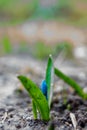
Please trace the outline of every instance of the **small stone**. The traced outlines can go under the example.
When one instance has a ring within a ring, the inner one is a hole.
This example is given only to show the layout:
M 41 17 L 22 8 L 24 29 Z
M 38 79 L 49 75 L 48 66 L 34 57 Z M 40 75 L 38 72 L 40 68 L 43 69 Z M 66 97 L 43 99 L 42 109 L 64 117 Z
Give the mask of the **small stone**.
M 21 129 L 21 125 L 19 123 L 14 126 L 18 129 Z
M 83 128 L 85 127 L 85 120 L 83 119 L 79 119 L 78 124 L 80 126 Z

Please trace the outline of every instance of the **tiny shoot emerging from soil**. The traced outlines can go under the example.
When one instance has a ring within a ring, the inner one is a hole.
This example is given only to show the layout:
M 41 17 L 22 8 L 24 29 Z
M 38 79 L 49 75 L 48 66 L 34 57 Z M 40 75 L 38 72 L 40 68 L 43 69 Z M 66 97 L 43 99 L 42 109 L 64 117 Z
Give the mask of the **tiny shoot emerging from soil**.
M 18 78 L 21 82 L 25 88 L 28 92 L 30 96 L 32 99 L 32 107 L 33 111 L 34 119 L 37 119 L 38 115 L 37 111 L 38 111 L 42 120 L 48 121 L 50 118 L 50 108 L 52 100 L 53 90 L 53 82 L 54 70 L 52 58 L 50 55 L 49 57 L 46 71 L 46 75 L 45 80 L 43 80 L 41 84 L 40 89 L 39 88 L 33 81 L 26 77 L 21 75 L 19 76 L 18 77 Z
M 48 103 L 45 97 L 37 85 L 32 81 L 28 78 L 24 76 L 18 76 L 18 78 L 24 86 L 26 90 L 27 90 L 29 94 L 32 99 L 33 109 L 34 118 L 37 119 L 37 108 L 39 112 L 42 120 L 48 121 L 50 118 L 50 113 Z
M 53 92 L 54 75 L 54 74 L 63 80 L 73 88 L 74 88 L 74 89 L 77 93 L 78 95 L 84 99 L 87 99 L 87 94 L 83 92 L 83 89 L 72 79 L 60 71 L 59 69 L 55 68 L 54 67 L 52 57 L 50 54 L 47 65 L 46 72 L 45 80 L 42 81 L 40 88 L 30 79 L 26 77 L 21 75 L 22 76 L 18 76 L 18 78 L 21 82 L 25 88 L 28 92 L 30 96 L 32 99 L 32 107 L 33 111 L 34 119 L 37 119 L 38 117 L 38 113 L 36 112 L 39 112 L 39 114 L 42 120 L 48 121 L 50 118 L 50 108 L 52 100 Z

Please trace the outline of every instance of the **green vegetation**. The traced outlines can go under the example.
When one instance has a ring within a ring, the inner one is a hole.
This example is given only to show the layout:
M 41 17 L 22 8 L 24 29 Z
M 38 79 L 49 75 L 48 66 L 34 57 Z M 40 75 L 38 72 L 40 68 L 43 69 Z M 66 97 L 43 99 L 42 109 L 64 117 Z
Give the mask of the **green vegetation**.
M 5 54 L 10 54 L 12 51 L 13 50 L 12 45 L 8 37 L 6 35 L 0 42 L 0 55 Z
M 31 18 L 36 19 L 40 18 L 41 19 L 46 19 L 44 20 L 50 19 L 59 20 L 57 21 L 63 22 L 67 24 L 69 24 L 77 26 L 83 26 L 81 27 L 87 26 L 87 1 L 85 0 L 81 1 L 83 0 L 73 0 L 73 2 L 69 0 L 58 0 L 55 4 L 50 6 L 46 8 L 47 7 L 43 7 L 43 8 L 39 6 L 38 7 L 35 12 L 31 17 Z
M 8 37 L 4 37 L 3 41 L 2 42 L 5 54 L 6 53 L 11 53 L 12 51 L 12 47 L 10 41 Z
M 43 83 L 42 90 L 40 90 L 38 86 L 32 81 L 26 77 L 24 76 L 18 76 L 18 78 L 21 82 L 25 88 L 28 92 L 32 99 L 32 107 L 33 111 L 34 119 L 37 119 L 38 117 L 38 112 L 37 114 L 38 110 L 40 114 L 42 120 L 44 120 L 48 121 L 50 118 L 50 106 L 52 101 L 53 89 L 53 73 L 54 75 L 53 69 L 54 71 L 52 58 L 53 57 L 49 56 L 46 72 L 46 80 L 47 88 L 46 87 L 45 89 L 47 89 L 47 92 L 48 99 L 47 100 L 43 93 L 43 89 L 45 92 L 44 87 L 45 87 Z
M 33 101 L 33 107 L 34 117 L 36 120 L 37 116 L 37 110 L 36 110 L 37 108 L 39 112 L 42 120 L 48 121 L 50 118 L 50 113 L 48 103 L 45 97 L 37 85 L 32 81 L 26 77 L 24 76 L 18 76 L 18 78 L 24 86 L 26 90 L 27 90 Z
M 58 3 L 57 5 L 56 3 L 56 13 L 55 13 L 57 18 L 60 22 L 64 22 L 64 23 L 73 25 L 77 26 L 81 26 L 82 27 L 87 26 L 87 1 L 85 0 L 73 0 L 73 2 L 69 0 L 64 1 L 66 0 L 59 0 Z
M 59 55 L 63 50 L 64 54 L 65 55 L 67 56 L 65 57 L 71 58 L 73 55 L 73 45 L 72 47 L 71 43 L 65 41 L 63 42 L 58 43 L 55 45 L 46 45 L 46 44 L 41 42 L 37 42 L 35 45 L 31 45 L 25 42 L 26 41 L 21 41 L 19 45 L 16 45 L 16 55 L 17 53 L 20 54 L 18 53 L 25 54 L 29 54 L 36 58 L 40 59 L 41 60 L 47 59 L 47 57 L 50 53 L 51 54 L 54 56 Z M 0 42 L 0 52 L 1 56 L 3 54 L 10 54 L 14 53 L 15 55 L 15 51 L 14 46 L 15 44 L 12 45 L 8 36 L 5 36 Z
M 67 76 L 58 69 L 56 68 L 53 70 L 55 71 L 55 75 L 62 79 L 63 80 L 74 89 L 77 94 L 84 99 L 87 99 L 87 94 L 83 92 L 83 90 L 74 80 Z
M 68 58 L 74 57 L 73 56 L 73 45 L 67 41 L 65 41 L 58 43 L 55 47 L 55 56 L 57 54 L 58 55 L 62 52 L 64 52 L 64 55 Z
M 48 129 L 49 130 L 55 130 L 55 127 L 53 122 L 50 122 Z
M 33 111 L 34 119 L 37 119 L 38 114 L 37 113 L 37 107 L 34 100 L 32 98 L 32 105 L 33 109 L 32 107 Z
M 28 78 L 24 76 L 18 76 L 18 78 L 21 82 L 25 88 L 28 92 L 30 96 L 32 99 L 32 107 L 33 111 L 34 119 L 37 119 L 38 118 L 38 114 L 40 114 L 41 119 L 47 121 L 50 119 L 50 108 L 52 100 L 53 92 L 54 76 L 54 74 L 63 80 L 74 89 L 77 94 L 84 99 L 87 99 L 87 93 L 84 93 L 82 88 L 72 79 L 60 71 L 59 69 L 55 68 L 54 67 L 52 59 L 52 57 L 50 54 L 48 61 L 46 71 L 46 75 L 45 79 L 41 85 L 42 85 L 40 90 L 39 87 L 32 81 Z M 68 103 L 67 108 L 67 109 L 71 109 L 71 107 Z M 64 104 L 66 104 L 66 100 L 65 99 Z M 47 95 L 45 95 L 45 92 L 47 92 Z M 46 80 L 46 84 L 45 82 Z M 47 84 L 47 88 L 46 86 Z
M 15 0 L 0 0 L 0 14 L 6 19 L 6 23 L 12 22 L 11 21 L 15 23 L 15 21 L 22 21 L 24 19 L 28 19 L 34 12 L 38 5 L 38 0 L 28 0 L 30 1 L 24 0 L 26 1 L 18 0 L 13 1 Z M 3 18 L 0 20 L 3 21 Z
M 73 0 L 73 2 L 69 0 L 60 0 L 56 1 L 53 5 L 51 5 L 48 7 L 42 7 L 40 4 L 40 0 L 32 0 L 26 1 L 28 0 L 23 1 L 19 0 L 0 0 L 0 12 L 1 20 L 0 25 L 11 24 L 16 24 L 24 21 L 25 20 L 30 19 L 35 20 L 39 18 L 40 19 L 46 19 L 44 20 L 50 19 L 54 19 L 63 22 L 67 24 L 72 24 L 78 26 L 86 26 L 87 20 L 87 0 Z
M 54 56 L 61 54 L 59 53 L 63 51 L 67 58 L 68 57 L 69 58 L 73 56 L 73 51 L 72 53 L 73 47 L 69 42 L 64 41 L 64 42 L 57 43 L 56 45 L 46 45 L 45 43 L 39 42 L 36 43 L 35 46 L 31 47 L 32 49 L 31 54 L 35 57 L 42 60 L 47 58 L 49 54 L 52 54 Z M 68 55 L 69 54 L 71 55 Z
M 54 79 L 54 66 L 53 65 L 52 56 L 50 54 L 48 61 L 46 72 L 46 77 L 45 78 L 47 86 L 47 93 L 49 108 L 51 105 L 53 95 L 53 91 Z
M 45 59 L 49 54 L 52 54 L 52 56 L 55 52 L 55 48 L 52 46 L 46 45 L 45 43 L 41 42 L 37 42 L 33 48 L 34 51 L 32 51 L 32 55 L 37 58 L 41 59 Z

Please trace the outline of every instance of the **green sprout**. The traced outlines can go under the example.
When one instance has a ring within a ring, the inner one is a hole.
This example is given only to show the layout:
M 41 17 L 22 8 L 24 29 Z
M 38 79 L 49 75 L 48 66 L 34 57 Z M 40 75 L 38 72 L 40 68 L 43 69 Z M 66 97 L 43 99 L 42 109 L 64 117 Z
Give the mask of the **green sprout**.
M 28 92 L 32 99 L 33 108 L 34 118 L 37 119 L 37 110 L 36 110 L 37 108 L 40 113 L 42 121 L 43 120 L 47 120 L 45 121 L 49 120 L 50 116 L 48 103 L 45 97 L 41 91 L 35 83 L 28 78 L 24 76 L 18 76 L 18 78 L 24 86 L 25 88 Z
M 66 75 L 58 69 L 56 68 L 54 68 L 55 75 L 62 79 L 63 80 L 74 89 L 77 94 L 84 99 L 87 99 L 87 93 L 84 92 L 80 85 L 79 85 L 72 79 L 68 76 Z
M 47 85 L 47 93 L 49 108 L 51 105 L 53 95 L 53 91 L 54 77 L 54 67 L 52 57 L 50 54 L 48 61 L 46 72 L 46 77 L 45 78 Z
M 32 107 L 33 111 L 34 119 L 37 119 L 38 115 L 38 111 L 39 113 L 39 114 L 42 120 L 48 121 L 50 118 L 50 104 L 51 106 L 53 91 L 52 93 L 53 81 L 53 77 L 54 71 L 52 58 L 50 55 L 49 57 L 46 71 L 46 79 L 43 81 L 40 89 L 39 88 L 34 82 L 25 76 L 20 75 L 19 77 L 18 75 L 18 78 L 21 82 L 25 88 L 28 92 L 30 96 L 32 99 Z
M 84 93 L 83 89 L 72 79 L 59 70 L 60 69 L 54 68 L 52 57 L 50 54 L 47 65 L 46 72 L 45 80 L 42 81 L 40 88 L 30 79 L 25 76 L 20 75 L 19 77 L 18 75 L 18 78 L 21 82 L 25 88 L 28 92 L 30 96 L 32 99 L 32 107 L 33 111 L 34 119 L 37 119 L 39 114 L 40 116 L 40 118 L 45 121 L 49 121 L 50 117 L 50 110 L 52 101 L 53 93 L 54 76 L 54 74 L 63 80 L 69 85 L 76 91 L 78 95 L 84 99 L 87 99 L 87 93 Z

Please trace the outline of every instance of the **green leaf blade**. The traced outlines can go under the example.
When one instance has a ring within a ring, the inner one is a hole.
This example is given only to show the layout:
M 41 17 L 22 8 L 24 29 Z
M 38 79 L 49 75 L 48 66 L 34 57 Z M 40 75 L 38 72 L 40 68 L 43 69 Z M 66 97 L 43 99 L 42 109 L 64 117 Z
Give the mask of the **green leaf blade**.
M 41 116 L 42 120 L 44 120 L 48 121 L 50 117 L 50 115 L 48 103 L 44 95 L 43 95 L 41 91 L 34 82 L 27 78 L 28 77 L 22 76 L 18 76 L 18 78 L 24 86 L 25 88 L 28 92 L 32 99 L 34 100 L 35 104 L 39 111 Z
M 37 110 L 36 105 L 34 101 L 35 100 L 32 100 L 32 104 L 33 110 L 34 119 L 37 119 Z
M 87 99 L 87 93 L 84 93 L 83 89 L 72 79 L 68 76 L 61 72 L 59 69 L 55 68 L 54 69 L 56 77 L 57 76 L 63 80 L 75 90 L 78 95 L 84 99 Z
M 54 76 L 54 68 L 52 58 L 52 56 L 50 54 L 48 61 L 46 72 L 46 77 L 45 78 L 47 85 L 47 95 L 49 107 L 51 106 L 52 98 L 53 94 L 53 90 Z

